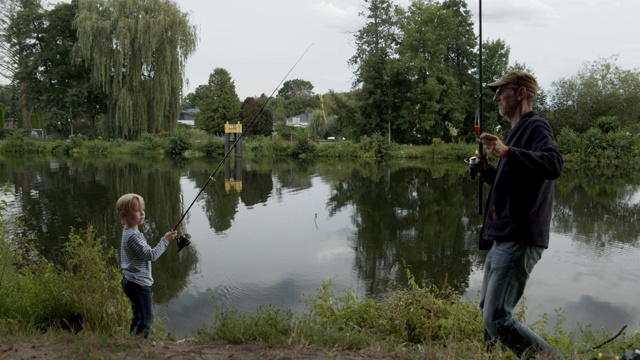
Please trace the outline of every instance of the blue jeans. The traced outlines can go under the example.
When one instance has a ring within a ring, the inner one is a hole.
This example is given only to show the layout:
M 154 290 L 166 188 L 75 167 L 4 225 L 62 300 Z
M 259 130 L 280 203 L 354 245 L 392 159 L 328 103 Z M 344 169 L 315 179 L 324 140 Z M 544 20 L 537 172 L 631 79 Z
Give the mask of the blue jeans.
M 560 359 L 559 355 L 549 344 L 512 316 L 515 307 L 522 296 L 528 279 L 533 268 L 540 259 L 545 248 L 534 246 L 528 246 L 513 242 L 499 242 L 495 241 L 487 256 L 479 304 L 484 324 L 484 337 L 487 342 L 494 343 L 498 340 L 509 348 L 520 358 L 526 351 L 527 355 L 543 354 Z
M 144 338 L 148 338 L 153 321 L 152 294 L 150 286 L 143 286 L 130 281 L 123 277 L 121 283 L 124 292 L 131 302 L 132 316 L 130 327 L 130 334 L 140 335 L 143 334 Z

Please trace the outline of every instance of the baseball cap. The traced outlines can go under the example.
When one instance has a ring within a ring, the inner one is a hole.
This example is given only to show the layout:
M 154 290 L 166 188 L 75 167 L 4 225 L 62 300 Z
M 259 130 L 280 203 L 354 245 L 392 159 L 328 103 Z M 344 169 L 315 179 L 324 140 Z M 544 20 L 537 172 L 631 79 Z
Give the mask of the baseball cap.
M 532 75 L 525 71 L 519 70 L 513 70 L 508 73 L 498 80 L 487 85 L 491 90 L 495 92 L 500 86 L 510 84 L 514 84 L 518 86 L 524 86 L 526 89 L 534 94 L 537 94 L 538 88 L 538 84 L 536 80 Z

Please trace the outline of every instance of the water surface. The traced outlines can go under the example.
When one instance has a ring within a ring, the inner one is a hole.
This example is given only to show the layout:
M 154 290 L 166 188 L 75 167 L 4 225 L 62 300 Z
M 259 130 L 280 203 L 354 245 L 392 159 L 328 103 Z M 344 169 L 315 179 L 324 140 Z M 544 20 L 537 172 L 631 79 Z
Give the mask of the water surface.
M 218 173 L 195 202 L 179 229 L 192 235 L 192 245 L 179 252 L 173 246 L 153 265 L 155 314 L 163 319 L 165 329 L 182 336 L 199 326 L 212 323 L 214 306 L 251 310 L 267 303 L 303 311 L 305 298 L 314 294 L 318 287 L 329 281 L 338 295 L 349 288 L 362 296 L 379 297 L 406 284 L 406 269 L 436 285 L 446 281 L 462 296 L 475 301 L 481 282 L 485 253 L 476 249 L 479 226 L 477 183 L 470 180 L 464 164 L 409 161 L 378 164 L 347 161 L 242 160 L 229 165 Z M 638 329 L 640 318 L 640 264 L 638 212 L 640 179 L 634 174 L 622 175 L 617 171 L 602 169 L 588 172 L 566 170 L 557 182 L 550 247 L 534 270 L 524 296 L 528 323 L 547 313 L 553 325 L 557 309 L 562 309 L 567 331 L 586 324 L 616 333 L 623 325 Z M 0 169 L 16 194 L 10 198 L 10 215 L 22 222 L 16 232 L 32 237 L 43 254 L 56 261 L 71 227 L 82 228 L 91 223 L 115 250 L 119 245 L 121 226 L 115 210 L 115 202 L 121 194 L 134 191 L 145 197 L 147 212 L 143 230 L 150 243 L 155 244 L 161 235 L 172 228 L 205 184 L 217 164 L 217 160 L 32 158 L 3 158 Z

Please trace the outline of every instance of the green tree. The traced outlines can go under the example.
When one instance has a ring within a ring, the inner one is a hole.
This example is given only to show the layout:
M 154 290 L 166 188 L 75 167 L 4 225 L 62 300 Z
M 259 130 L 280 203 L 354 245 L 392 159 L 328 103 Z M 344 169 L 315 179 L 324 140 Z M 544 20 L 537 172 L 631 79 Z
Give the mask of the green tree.
M 46 25 L 44 10 L 39 0 L 22 0 L 18 2 L 10 2 L 9 21 L 4 33 L 4 41 L 8 44 L 10 51 L 10 61 L 11 80 L 14 85 L 14 101 L 16 109 L 20 114 L 22 127 L 26 129 L 31 128 L 30 117 L 34 107 L 34 99 L 38 99 L 40 92 L 40 81 L 38 75 L 39 64 L 36 58 L 42 50 L 43 43 L 41 39 Z
M 207 85 L 199 85 L 192 93 L 188 93 L 182 100 L 181 109 L 187 109 L 198 108 L 203 100 L 207 89 Z
M 200 112 L 196 114 L 195 123 L 196 127 L 213 134 L 219 134 L 224 132 L 224 126 L 226 122 L 233 123 L 239 122 L 240 105 L 240 101 L 235 89 L 235 84 L 228 71 L 222 68 L 215 68 L 209 79 L 206 91 L 204 93 L 203 100 L 200 105 Z
M 288 100 L 298 96 L 310 97 L 314 95 L 313 90 L 314 87 L 311 82 L 305 80 L 299 79 L 294 79 L 285 81 L 282 86 L 279 90 L 277 94 L 278 97 L 282 97 Z
M 327 124 L 325 124 L 324 117 L 321 110 L 314 110 L 311 114 L 310 120 L 307 129 L 309 137 L 314 140 L 319 138 L 321 139 L 326 136 L 327 128 Z
M 286 118 L 287 118 L 285 106 L 286 104 L 286 100 L 280 97 L 272 98 L 268 102 L 269 98 L 265 94 L 261 94 L 261 96 L 256 100 L 261 104 L 267 102 L 266 109 L 271 113 L 273 121 L 276 126 L 286 126 Z
M 412 83 L 410 95 L 411 109 L 409 115 L 414 123 L 410 130 L 418 136 L 417 142 L 428 143 L 435 137 L 450 141 L 453 131 L 462 128 L 464 118 L 472 119 L 475 108 L 474 94 L 477 88 L 477 81 L 470 75 L 476 64 L 474 49 L 476 40 L 470 13 L 464 2 L 453 0 L 440 4 L 422 1 L 414 1 L 409 7 L 406 15 L 401 18 L 401 26 L 403 37 L 398 53 L 404 64 Z
M 609 58 L 602 58 L 586 65 L 572 77 L 560 79 L 552 83 L 552 94 L 550 98 L 550 107 L 552 111 L 551 122 L 556 128 L 568 127 L 577 132 L 584 132 L 590 128 L 598 126 L 597 122 L 600 117 L 616 117 L 620 128 L 635 133 L 640 130 L 638 122 L 640 118 L 640 70 L 625 70 L 616 64 L 617 56 Z
M 11 22 L 19 8 L 18 0 L 0 0 L 0 39 L 3 39 L 0 42 L 0 76 L 7 80 L 11 81 L 15 72 L 16 62 L 16 54 L 15 54 L 8 37 L 8 33 Z
M 271 136 L 273 129 L 273 120 L 270 111 L 266 109 L 262 109 L 262 105 L 253 97 L 248 97 L 242 104 L 240 110 L 240 120 L 243 126 L 243 132 L 247 132 L 247 136 L 255 136 L 259 135 L 266 136 Z
M 451 16 L 451 35 L 448 50 L 449 65 L 451 73 L 457 84 L 461 99 L 457 101 L 450 98 L 443 108 L 442 126 L 443 130 L 442 138 L 447 141 L 452 134 L 448 131 L 454 128 L 457 133 L 457 138 L 464 137 L 465 119 L 469 121 L 474 117 L 476 106 L 476 97 L 478 86 L 478 79 L 473 73 L 478 67 L 477 37 L 474 32 L 474 26 L 471 13 L 468 9 L 466 1 L 458 0 L 443 1 L 442 7 L 445 12 Z M 452 91 L 447 93 L 451 95 Z
M 367 11 L 360 14 L 367 19 L 365 25 L 355 34 L 356 52 L 349 60 L 349 64 L 354 67 L 354 87 L 361 87 L 359 103 L 361 116 L 354 120 L 359 121 L 354 128 L 358 137 L 377 133 L 387 133 L 388 125 L 395 116 L 398 102 L 394 102 L 394 96 L 402 93 L 395 90 L 389 79 L 391 70 L 398 68 L 390 66 L 391 62 L 396 61 L 396 48 L 399 42 L 399 32 L 397 18 L 399 10 L 390 0 L 364 0 L 368 4 Z
M 97 82 L 108 95 L 108 110 L 103 128 L 106 135 L 116 137 L 135 137 L 144 132 L 153 133 L 172 130 L 178 117 L 185 62 L 195 50 L 197 41 L 197 28 L 189 22 L 187 13 L 182 13 L 174 1 L 166 0 L 84 0 L 79 2 L 79 8 L 75 23 L 79 39 L 74 50 L 74 61 L 90 63 L 92 81 Z
M 308 81 L 300 79 L 286 80 L 279 90 L 275 99 L 277 104 L 273 104 L 271 108 L 274 114 L 280 114 L 283 116 L 279 117 L 280 122 L 284 123 L 287 117 L 289 117 L 313 111 L 315 109 L 320 109 L 320 104 L 319 99 L 314 96 L 313 89 L 314 87 L 312 83 Z M 265 97 L 263 93 L 262 97 Z
M 42 38 L 42 50 L 36 58 L 40 66 L 38 76 L 43 83 L 40 88 L 41 94 L 36 103 L 36 107 L 44 110 L 57 109 L 65 114 L 65 119 L 63 133 L 67 136 L 72 130 L 74 125 L 83 132 L 89 131 L 95 135 L 96 118 L 107 110 L 106 96 L 99 86 L 91 81 L 91 73 L 88 66 L 84 63 L 78 63 L 71 61 L 73 48 L 78 41 L 77 32 L 72 25 L 78 10 L 78 1 L 74 0 L 70 3 L 59 3 L 52 9 L 45 13 L 46 25 Z M 50 122 L 48 129 L 52 127 L 51 120 L 55 121 L 55 116 L 50 116 Z
M 324 97 L 325 105 L 325 109 L 328 117 L 334 119 L 330 124 L 330 134 L 338 138 L 344 137 L 352 140 L 357 138 L 357 132 L 355 128 L 355 124 L 360 123 L 359 105 L 357 99 L 359 98 L 358 89 L 348 93 L 338 93 L 331 91 Z
M 312 110 L 320 109 L 321 105 L 319 100 L 320 99 L 314 96 L 300 95 L 286 100 L 284 107 L 286 117 L 288 117 L 314 111 Z

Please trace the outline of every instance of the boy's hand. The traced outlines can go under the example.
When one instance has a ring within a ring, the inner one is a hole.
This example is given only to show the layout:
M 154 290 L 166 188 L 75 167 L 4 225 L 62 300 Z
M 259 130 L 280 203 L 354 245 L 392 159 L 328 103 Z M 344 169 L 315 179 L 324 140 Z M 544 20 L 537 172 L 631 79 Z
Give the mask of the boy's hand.
M 177 231 L 169 231 L 171 232 L 167 232 L 163 237 L 169 241 L 173 241 L 177 235 Z

